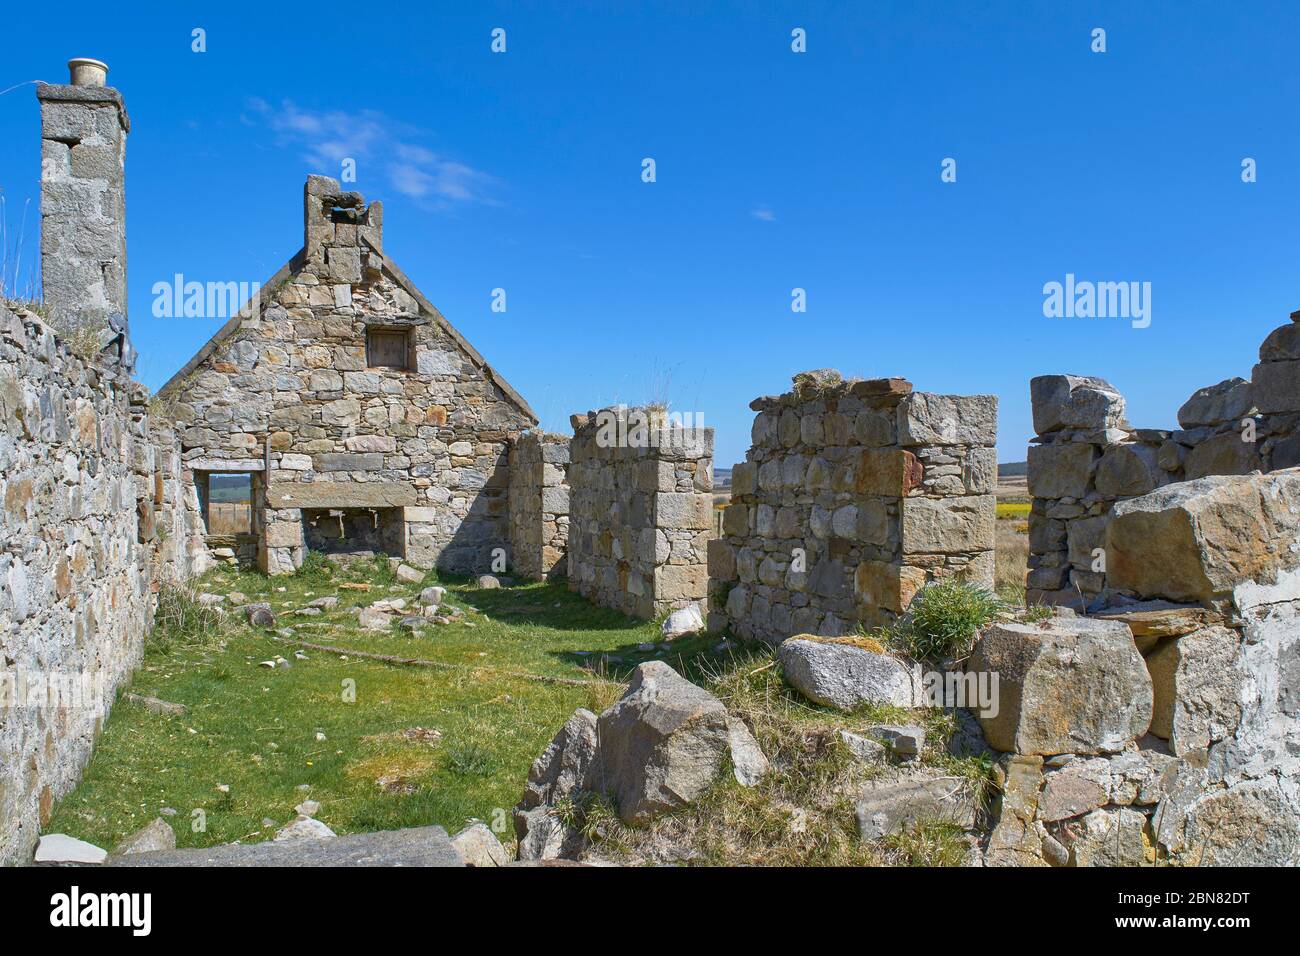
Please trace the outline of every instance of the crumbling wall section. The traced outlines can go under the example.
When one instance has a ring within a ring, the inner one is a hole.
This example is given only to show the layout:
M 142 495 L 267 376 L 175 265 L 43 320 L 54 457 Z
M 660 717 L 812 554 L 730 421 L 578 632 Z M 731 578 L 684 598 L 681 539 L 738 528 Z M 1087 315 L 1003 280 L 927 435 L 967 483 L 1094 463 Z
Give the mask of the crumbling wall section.
M 518 576 L 532 580 L 550 579 L 567 573 L 567 549 L 570 505 L 568 479 L 570 452 L 569 437 L 532 429 L 510 443 L 508 499 L 511 567 Z
M 1183 865 L 1295 865 L 1300 862 L 1300 596 L 1300 515 L 1300 468 L 1238 476 L 1209 476 L 1169 485 L 1113 505 L 1103 541 L 1109 561 L 1106 600 L 1085 618 L 1063 608 L 1047 623 L 994 625 L 980 638 L 967 669 L 999 673 L 1001 708 L 980 718 L 990 746 L 1006 752 L 986 862 L 1005 865 L 1145 865 L 1169 860 Z
M 0 304 L 0 636 L 0 863 L 26 860 L 57 799 L 75 786 L 117 691 L 140 660 L 156 607 L 156 592 L 164 582 L 181 582 L 195 571 L 193 509 L 185 491 L 178 444 L 167 425 L 152 425 L 146 392 L 106 367 L 78 356 L 33 312 L 14 313 Z
M 1196 391 L 1178 411 L 1178 429 L 1133 428 L 1126 419 L 1124 398 L 1114 386 L 1099 378 L 1069 375 L 1043 375 L 1030 381 L 1035 438 L 1028 454 L 1028 489 L 1033 501 L 1030 518 L 1030 553 L 1027 589 L 1029 601 L 1083 607 L 1101 600 L 1106 584 L 1105 529 L 1116 504 L 1170 484 L 1211 475 L 1239 475 L 1300 465 L 1300 315 L 1265 338 L 1250 382 L 1236 377 Z
M 732 470 L 732 499 L 723 517 L 723 537 L 710 543 L 710 571 L 713 582 L 710 625 L 728 628 L 739 637 L 775 643 L 797 633 L 841 636 L 859 625 L 882 625 L 904 611 L 916 591 L 933 579 L 955 577 L 992 587 L 996 480 L 996 397 L 917 394 L 904 378 L 844 382 L 832 369 L 796 375 L 792 392 L 754 400 L 753 444 L 745 461 Z
M 708 587 L 707 543 L 712 535 L 713 429 L 675 425 L 654 409 L 630 409 L 621 406 L 571 417 L 575 435 L 571 444 L 568 567 L 569 587 L 593 602 L 646 620 L 705 599 Z

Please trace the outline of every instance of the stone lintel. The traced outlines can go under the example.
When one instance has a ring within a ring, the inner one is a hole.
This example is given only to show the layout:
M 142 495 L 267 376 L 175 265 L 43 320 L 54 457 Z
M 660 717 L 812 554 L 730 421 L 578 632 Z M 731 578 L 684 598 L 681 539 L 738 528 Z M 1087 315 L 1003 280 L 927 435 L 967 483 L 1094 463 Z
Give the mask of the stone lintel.
M 194 471 L 223 472 L 241 473 L 265 470 L 265 464 L 262 458 L 234 459 L 205 457 L 188 460 L 184 462 L 184 467 Z
M 401 482 L 274 482 L 269 485 L 267 499 L 269 506 L 276 509 L 307 508 L 397 507 L 414 506 L 417 502 L 417 490 L 413 485 Z

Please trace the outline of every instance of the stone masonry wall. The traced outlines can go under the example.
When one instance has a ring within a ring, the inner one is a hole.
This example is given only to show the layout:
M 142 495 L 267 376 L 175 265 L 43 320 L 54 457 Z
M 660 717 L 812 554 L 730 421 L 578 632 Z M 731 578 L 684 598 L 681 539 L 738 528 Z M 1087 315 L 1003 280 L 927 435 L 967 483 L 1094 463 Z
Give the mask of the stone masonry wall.
M 1028 453 L 1028 490 L 1033 499 L 1030 521 L 1030 568 L 1027 585 L 1030 601 L 1081 606 L 1097 601 L 1106 585 L 1103 537 L 1115 504 L 1172 483 L 1213 475 L 1237 475 L 1300 465 L 1300 326 L 1297 312 L 1290 323 L 1273 331 L 1264 342 L 1250 382 L 1236 377 L 1199 390 L 1178 410 L 1178 430 L 1133 428 L 1126 419 L 1124 397 L 1103 379 L 1066 375 L 1040 376 L 1030 382 L 1036 438 Z
M 254 521 L 264 534 L 259 563 L 268 574 L 290 573 L 305 557 L 303 509 L 404 509 L 406 560 L 418 566 L 479 573 L 489 569 L 493 549 L 507 546 L 507 451 L 509 439 L 535 423 L 531 412 L 381 251 L 382 211 L 378 201 L 367 206 L 359 193 L 342 193 L 336 180 L 312 175 L 305 188 L 305 249 L 263 289 L 257 308 L 242 313 L 163 389 L 179 423 L 186 466 L 197 471 L 260 472 L 265 492 Z M 384 331 L 405 336 L 405 367 L 378 364 L 367 350 L 368 331 Z
M 535 581 L 567 574 L 567 546 L 569 527 L 569 496 L 568 475 L 570 456 L 569 437 L 533 430 L 520 435 L 510 446 L 508 468 L 509 478 L 508 495 L 511 568 L 518 576 Z
M 983 635 L 968 663 L 970 670 L 999 672 L 1002 708 L 980 719 L 989 744 L 1005 754 L 986 857 L 988 865 L 1138 866 L 1167 861 L 1180 865 L 1294 866 L 1300 863 L 1300 516 L 1300 468 L 1261 474 L 1210 476 L 1175 483 L 1113 505 L 1103 543 L 1108 559 L 1106 598 L 1083 617 L 1061 607 L 1049 622 L 994 625 Z
M 709 563 L 713 584 L 711 628 L 729 627 L 739 637 L 776 643 L 795 634 L 842 635 L 859 625 L 880 626 L 904 611 L 913 594 L 930 580 L 956 576 L 987 587 L 992 587 L 996 480 L 996 397 L 915 394 L 910 383 L 899 378 L 845 382 L 832 369 L 798 375 L 791 393 L 754 400 L 753 444 L 745 461 L 732 470 L 732 500 L 723 517 L 723 538 L 710 542 Z
M 117 691 L 139 661 L 156 605 L 155 593 L 162 582 L 183 580 L 195 571 L 196 502 L 188 496 L 181 472 L 179 449 L 167 426 L 151 423 L 145 390 L 78 356 L 34 313 L 16 314 L 0 305 L 0 640 L 0 864 L 26 861 L 55 801 L 74 787 Z
M 595 603 L 647 620 L 707 598 L 708 579 L 706 545 L 712 534 L 713 429 L 701 427 L 670 427 L 652 410 L 616 408 L 572 416 L 573 432 L 570 472 L 569 587 Z

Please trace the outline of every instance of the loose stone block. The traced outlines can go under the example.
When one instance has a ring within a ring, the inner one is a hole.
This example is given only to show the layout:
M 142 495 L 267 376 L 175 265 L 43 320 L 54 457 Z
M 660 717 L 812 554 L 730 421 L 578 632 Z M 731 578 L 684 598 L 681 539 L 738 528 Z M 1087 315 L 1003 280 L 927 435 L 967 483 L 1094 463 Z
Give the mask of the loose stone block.
M 1243 581 L 1274 581 L 1280 572 L 1300 564 L 1300 553 L 1277 544 L 1300 539 L 1300 516 L 1292 505 L 1300 491 L 1300 472 L 1286 471 L 1260 475 L 1207 477 L 1171 485 L 1116 505 L 1107 532 L 1108 579 L 1113 587 L 1131 591 L 1144 598 L 1163 598 L 1174 601 L 1199 602 L 1227 592 Z
M 915 704 L 916 694 L 910 670 L 895 658 L 848 644 L 796 637 L 782 642 L 777 652 L 784 675 L 790 684 L 815 703 L 843 710 L 850 710 L 862 704 L 886 705 L 909 707 Z
M 1111 385 L 1100 378 L 1068 375 L 1047 375 L 1033 378 L 1030 383 L 1034 430 L 1037 435 L 1045 435 L 1063 428 L 1084 429 L 1101 429 L 1118 427 L 1124 419 L 1125 403 L 1123 396 Z

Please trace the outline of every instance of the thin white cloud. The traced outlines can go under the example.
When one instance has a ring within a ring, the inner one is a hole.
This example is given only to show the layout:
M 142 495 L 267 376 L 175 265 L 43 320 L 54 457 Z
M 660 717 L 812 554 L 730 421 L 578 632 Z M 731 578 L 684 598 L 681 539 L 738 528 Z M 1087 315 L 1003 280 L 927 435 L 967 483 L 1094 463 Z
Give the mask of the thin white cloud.
M 773 211 L 765 207 L 759 207 L 754 209 L 750 213 L 752 217 L 761 221 L 772 222 L 776 221 L 776 217 Z
M 498 183 L 492 176 L 434 151 L 417 141 L 428 134 L 371 109 L 358 112 L 305 110 L 287 100 L 275 106 L 255 96 L 246 102 L 253 121 L 274 131 L 280 144 L 297 148 L 315 171 L 337 176 L 344 159 L 354 159 L 361 181 L 379 180 L 415 200 L 441 206 L 470 203 L 499 204 L 490 194 Z

